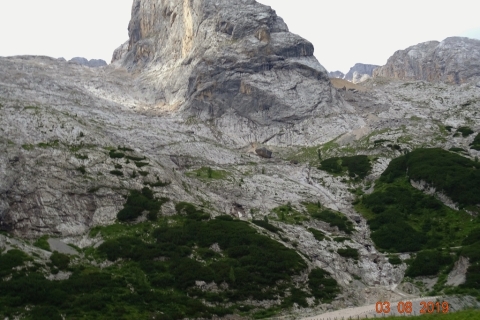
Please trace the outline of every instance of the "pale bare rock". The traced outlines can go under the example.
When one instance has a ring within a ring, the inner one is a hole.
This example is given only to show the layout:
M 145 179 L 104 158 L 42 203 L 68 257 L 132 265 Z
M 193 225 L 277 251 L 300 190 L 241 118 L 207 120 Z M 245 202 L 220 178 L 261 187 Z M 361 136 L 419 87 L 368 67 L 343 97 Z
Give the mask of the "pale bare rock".
M 453 286 L 458 286 L 464 283 L 465 283 L 467 270 L 470 265 L 469 260 L 468 258 L 461 256 L 458 261 L 456 261 L 453 269 L 449 274 L 448 276 L 446 285 Z

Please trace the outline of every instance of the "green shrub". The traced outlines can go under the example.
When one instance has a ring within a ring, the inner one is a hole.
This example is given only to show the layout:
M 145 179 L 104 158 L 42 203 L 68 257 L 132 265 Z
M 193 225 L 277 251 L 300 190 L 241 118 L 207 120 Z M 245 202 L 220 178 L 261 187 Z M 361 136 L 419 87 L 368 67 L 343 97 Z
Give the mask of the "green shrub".
M 340 256 L 347 258 L 351 258 L 355 260 L 357 260 L 359 259 L 359 255 L 358 250 L 348 247 L 349 248 L 342 249 L 338 249 L 337 252 Z
M 83 175 L 86 174 L 86 168 L 83 166 L 79 167 L 78 166 L 77 171 L 78 171 L 82 173 Z
M 348 234 L 352 233 L 354 229 L 353 227 L 353 223 L 344 216 L 339 213 L 334 212 L 330 210 L 324 210 L 312 207 L 307 209 L 313 218 L 324 221 L 328 223 L 332 226 L 336 226 L 339 230 L 343 231 Z
M 65 270 L 68 268 L 70 261 L 70 259 L 68 255 L 63 254 L 56 251 L 54 251 L 50 257 L 50 259 L 53 265 L 59 269 L 61 270 Z
M 115 169 L 122 169 L 123 167 L 123 166 L 119 164 L 116 164 L 114 165 Z
M 270 224 L 266 221 L 262 220 L 252 220 L 252 224 L 253 223 L 261 227 L 274 233 L 277 233 L 282 230 Z
M 308 232 L 309 231 L 313 234 L 314 238 L 318 241 L 323 241 L 325 238 L 325 234 L 322 232 L 316 229 L 312 228 L 308 228 Z
M 145 182 L 145 185 L 149 185 L 151 187 L 163 187 L 167 186 L 171 184 L 171 181 L 158 181 L 153 183 L 149 182 Z
M 135 161 L 135 165 L 139 168 L 141 168 L 148 165 L 150 164 L 146 162 L 141 162 Z
M 390 255 L 388 259 L 390 264 L 394 265 L 398 265 L 402 264 L 402 260 L 397 256 L 393 255 L 391 257 Z
M 126 157 L 128 160 L 137 161 L 145 160 L 147 158 L 145 157 L 139 157 L 131 156 L 127 155 Z
M 51 250 L 48 241 L 49 236 L 48 235 L 44 235 L 36 240 L 33 244 L 35 246 L 44 250 L 49 251 Z
M 344 157 L 336 157 L 328 159 L 322 161 L 319 169 L 326 171 L 333 174 L 340 174 L 347 170 L 350 177 L 357 177 L 361 179 L 365 178 L 372 168 L 370 161 L 368 157 L 364 155 L 356 155 L 358 156 Z
M 148 175 L 150 173 L 147 171 L 138 171 L 139 174 L 144 177 Z
M 315 298 L 320 300 L 325 303 L 332 301 L 337 295 L 340 291 L 336 280 L 332 278 L 327 272 L 321 269 L 313 269 L 309 276 L 309 280 L 308 284 L 310 289 L 312 293 Z
M 166 198 L 156 199 L 154 198 L 152 190 L 145 186 L 141 191 L 132 190 L 129 195 L 123 209 L 117 214 L 117 218 L 121 221 L 130 221 L 134 220 L 140 216 L 142 212 L 146 211 L 150 214 L 149 219 L 154 219 L 158 213 L 160 209 L 162 204 L 169 200 Z
M 118 147 L 118 150 L 125 152 L 132 152 L 135 150 L 125 147 Z
M 111 169 L 110 174 L 117 176 L 123 176 L 123 172 L 118 170 L 112 170 Z
M 463 137 L 467 137 L 475 132 L 471 129 L 472 128 L 465 126 L 461 126 L 463 127 L 459 127 L 456 132 L 459 133 L 461 133 Z
M 116 152 L 115 150 L 111 150 L 109 153 L 110 158 L 114 159 L 118 159 L 126 157 L 125 156 L 125 154 L 120 152 Z
M 470 143 L 471 149 L 477 150 L 480 150 L 480 132 L 479 135 L 478 133 L 471 144 Z
M 23 265 L 25 261 L 31 260 L 24 252 L 17 249 L 12 249 L 4 253 L 0 253 L 0 278 L 4 277 L 11 273 L 13 268 Z

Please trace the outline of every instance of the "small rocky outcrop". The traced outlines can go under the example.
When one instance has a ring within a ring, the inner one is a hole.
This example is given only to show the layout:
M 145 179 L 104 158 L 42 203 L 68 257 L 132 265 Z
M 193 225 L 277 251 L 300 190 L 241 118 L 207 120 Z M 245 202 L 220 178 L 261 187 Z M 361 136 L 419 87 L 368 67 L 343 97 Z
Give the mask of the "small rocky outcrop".
M 357 83 L 362 81 L 368 78 L 363 76 L 367 76 L 371 77 L 373 73 L 373 70 L 379 67 L 378 65 L 373 65 L 360 63 L 356 63 L 349 71 L 345 76 L 344 79 L 354 83 Z
M 480 80 L 480 40 L 466 38 L 464 37 L 450 37 L 441 42 L 435 41 L 431 41 L 418 44 L 396 52 L 388 60 L 386 65 L 374 71 L 374 77 L 384 77 L 405 80 L 423 80 L 435 82 L 438 81 L 455 84 L 459 84 L 467 82 L 471 80 L 476 81 Z
M 336 70 L 338 71 L 329 72 L 329 77 L 332 78 L 337 78 L 344 79 L 345 75 L 345 74 L 340 71 Z
M 79 64 L 85 66 L 94 68 L 106 66 L 108 64 L 103 60 L 99 59 L 95 59 L 87 60 L 86 58 L 80 57 L 75 57 L 70 60 L 69 61 L 69 62 Z

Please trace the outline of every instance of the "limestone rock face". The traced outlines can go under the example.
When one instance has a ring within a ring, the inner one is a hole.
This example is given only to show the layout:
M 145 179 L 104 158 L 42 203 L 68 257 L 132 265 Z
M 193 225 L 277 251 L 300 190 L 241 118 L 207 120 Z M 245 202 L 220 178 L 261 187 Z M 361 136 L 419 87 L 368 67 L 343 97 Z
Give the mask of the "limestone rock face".
M 75 57 L 68 61 L 70 62 L 79 64 L 85 66 L 91 67 L 93 68 L 106 66 L 108 64 L 103 60 L 99 59 L 95 59 L 87 60 L 86 58 L 80 57 Z
M 414 80 L 439 81 L 456 84 L 464 83 L 471 80 L 478 81 L 480 78 L 480 40 L 472 39 L 461 37 L 450 37 L 441 42 L 435 41 L 424 42 L 396 52 L 388 60 L 386 65 L 374 71 L 374 77 L 383 77 L 394 78 L 404 80 Z
M 345 75 L 345 74 L 340 71 L 332 71 L 334 72 L 329 72 L 329 77 L 332 78 L 337 78 L 344 79 Z
M 324 113 L 333 102 L 334 94 L 326 71 L 313 56 L 314 49 L 311 43 L 297 35 L 290 33 L 284 21 L 269 7 L 252 0 L 226 0 L 222 1 L 206 0 L 135 0 L 132 9 L 132 16 L 129 26 L 129 41 L 115 51 L 112 62 L 117 65 L 121 65 L 134 74 L 140 74 L 142 79 L 154 85 L 158 95 L 153 106 L 164 110 L 185 111 L 186 116 L 196 116 L 202 120 L 230 117 L 241 118 L 252 125 L 266 125 L 307 118 Z
M 360 63 L 356 63 L 353 67 L 350 68 L 349 72 L 345 75 L 344 79 L 355 83 L 360 82 L 360 79 L 365 75 L 372 76 L 373 72 L 373 70 L 379 67 L 378 65 L 373 65 Z

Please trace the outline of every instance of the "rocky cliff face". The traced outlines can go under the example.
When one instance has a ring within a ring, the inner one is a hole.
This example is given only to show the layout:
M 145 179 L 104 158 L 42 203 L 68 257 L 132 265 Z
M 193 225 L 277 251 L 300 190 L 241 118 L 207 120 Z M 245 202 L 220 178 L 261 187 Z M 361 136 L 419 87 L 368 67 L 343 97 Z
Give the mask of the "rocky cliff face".
M 388 60 L 386 65 L 374 71 L 374 77 L 385 77 L 406 80 L 415 80 L 440 81 L 455 84 L 459 84 L 480 79 L 480 40 L 458 37 L 450 37 L 441 42 L 435 41 L 424 42 L 396 52 Z
M 364 80 L 369 77 L 365 77 L 363 76 L 367 76 L 371 77 L 373 73 L 373 70 L 379 67 L 378 65 L 373 65 L 360 63 L 356 63 L 349 71 L 345 76 L 344 79 L 350 81 L 354 83 L 357 83 L 361 81 L 362 77 L 364 77 L 363 80 Z
M 195 116 L 202 120 L 234 118 L 238 124 L 259 125 L 269 125 L 303 119 L 331 113 L 337 105 L 326 71 L 313 56 L 314 49 L 311 43 L 297 35 L 290 33 L 285 23 L 272 9 L 253 0 L 229 1 L 198 0 L 194 1 L 182 0 L 171 1 L 149 0 L 135 0 L 132 9 L 132 18 L 129 25 L 130 40 L 115 51 L 112 61 L 125 67 L 131 72 L 142 74 L 143 78 L 154 84 L 157 95 L 154 102 L 154 107 L 165 110 L 186 110 L 186 117 Z M 237 135 L 243 134 L 243 129 L 235 131 Z M 272 133 L 265 133 L 264 138 Z

